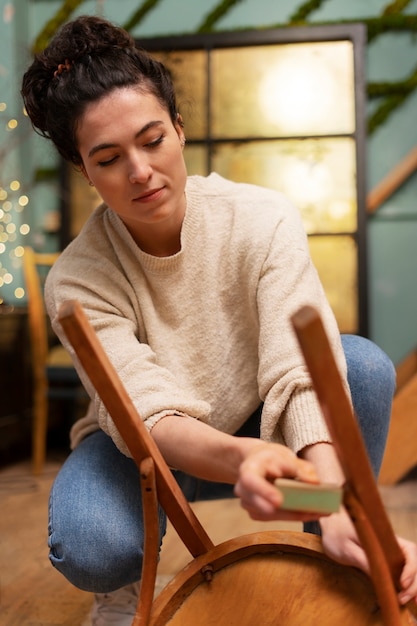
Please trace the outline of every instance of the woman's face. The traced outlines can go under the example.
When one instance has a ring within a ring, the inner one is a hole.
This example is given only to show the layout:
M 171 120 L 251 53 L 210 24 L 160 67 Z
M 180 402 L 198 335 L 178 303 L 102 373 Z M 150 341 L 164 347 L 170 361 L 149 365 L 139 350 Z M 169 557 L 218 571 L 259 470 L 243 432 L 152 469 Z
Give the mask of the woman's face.
M 82 170 L 87 179 L 93 184 L 106 204 L 119 215 L 138 244 L 146 251 L 154 253 L 149 247 L 177 233 L 178 241 L 185 210 L 185 197 L 186 169 L 182 153 L 184 137 L 180 124 L 174 124 L 167 111 L 153 94 L 132 88 L 121 88 L 113 91 L 107 96 L 88 106 L 78 124 L 76 134 L 83 163 Z

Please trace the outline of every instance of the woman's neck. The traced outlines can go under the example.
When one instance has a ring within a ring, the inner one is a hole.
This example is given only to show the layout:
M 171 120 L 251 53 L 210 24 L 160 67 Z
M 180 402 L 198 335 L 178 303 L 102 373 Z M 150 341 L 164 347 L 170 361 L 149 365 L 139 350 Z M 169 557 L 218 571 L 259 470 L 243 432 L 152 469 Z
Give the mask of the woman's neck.
M 180 217 L 177 213 L 175 220 L 171 220 L 147 224 L 135 224 L 127 223 L 123 220 L 133 239 L 142 251 L 152 256 L 159 257 L 168 257 L 178 253 L 181 249 L 181 233 L 185 212 L 185 208 L 183 213 Z

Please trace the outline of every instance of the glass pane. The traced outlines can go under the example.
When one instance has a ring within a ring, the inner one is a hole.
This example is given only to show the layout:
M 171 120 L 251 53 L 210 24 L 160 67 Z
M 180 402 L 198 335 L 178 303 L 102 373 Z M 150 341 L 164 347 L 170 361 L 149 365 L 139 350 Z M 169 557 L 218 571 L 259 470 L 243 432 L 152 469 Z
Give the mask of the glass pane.
M 151 52 L 157 58 L 170 70 L 176 90 L 178 108 L 183 117 L 186 135 L 190 139 L 201 139 L 206 137 L 207 133 L 207 53 L 203 50 L 193 50 L 189 51 L 179 51 L 171 52 L 165 51 Z
M 353 44 L 349 41 L 285 44 L 219 49 L 211 51 L 212 137 L 239 137 L 298 136 L 328 134 L 350 134 L 355 129 L 354 100 Z
M 81 229 L 93 211 L 100 203 L 101 199 L 95 188 L 90 186 L 83 175 L 77 170 L 70 166 L 70 182 L 71 192 L 70 215 L 70 232 L 69 234 L 71 239 L 75 238 L 79 233 Z
M 358 298 L 357 275 L 357 248 L 354 239 L 348 236 L 314 236 L 309 238 L 309 243 L 311 255 L 323 285 L 328 299 L 338 323 L 341 333 L 356 333 L 358 329 Z
M 240 182 L 247 182 L 275 189 L 282 192 L 291 199 L 301 212 L 307 233 L 327 233 L 354 232 L 357 226 L 356 171 L 355 144 L 351 138 L 337 138 L 333 139 L 252 141 L 248 143 L 223 143 L 215 145 L 211 168 L 226 178 Z
M 184 157 L 188 174 L 193 175 L 197 174 L 205 176 L 208 175 L 208 150 L 206 144 L 186 144 L 184 151 Z

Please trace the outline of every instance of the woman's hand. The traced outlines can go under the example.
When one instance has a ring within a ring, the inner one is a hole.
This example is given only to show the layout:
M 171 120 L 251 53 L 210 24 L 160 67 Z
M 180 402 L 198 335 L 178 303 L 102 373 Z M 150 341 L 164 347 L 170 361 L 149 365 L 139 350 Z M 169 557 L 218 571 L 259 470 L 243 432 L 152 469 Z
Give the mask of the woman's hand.
M 369 565 L 367 557 L 360 543 L 353 524 L 345 510 L 343 509 L 338 513 L 321 519 L 322 537 L 323 548 L 326 554 L 333 559 L 343 564 L 357 567 L 369 574 Z M 402 589 L 398 594 L 398 601 L 403 605 L 412 600 L 417 603 L 417 546 L 413 542 L 396 537 L 405 558 L 405 564 L 401 576 L 400 582 Z
M 334 560 L 343 564 L 357 567 L 369 574 L 369 564 L 365 553 L 360 544 L 356 531 L 352 522 L 345 509 L 343 507 L 340 511 L 320 520 L 322 532 L 322 542 L 325 553 Z
M 242 507 L 246 510 L 252 519 L 265 521 L 270 520 L 290 520 L 307 521 L 320 519 L 318 514 L 286 511 L 281 509 L 282 501 L 282 495 L 273 484 L 274 479 L 281 477 L 294 478 L 305 482 L 317 483 L 318 479 L 314 466 L 310 463 L 297 457 L 291 450 L 284 446 L 277 444 L 259 442 L 250 449 L 240 465 L 234 491 L 236 496 L 240 498 Z
M 405 558 L 405 564 L 401 575 L 400 582 L 402 589 L 398 596 L 400 603 L 405 604 L 412 600 L 417 604 L 417 545 L 413 542 L 397 537 L 398 542 Z

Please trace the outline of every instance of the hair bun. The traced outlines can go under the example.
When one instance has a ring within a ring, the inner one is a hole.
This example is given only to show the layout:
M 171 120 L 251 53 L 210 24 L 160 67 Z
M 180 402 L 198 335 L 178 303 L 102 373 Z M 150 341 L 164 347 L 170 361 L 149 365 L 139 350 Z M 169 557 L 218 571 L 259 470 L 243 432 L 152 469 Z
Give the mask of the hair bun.
M 74 61 L 82 57 L 90 55 L 92 56 L 110 48 L 108 47 L 121 48 L 134 48 L 135 44 L 134 39 L 126 31 L 121 28 L 116 27 L 105 20 L 95 16 L 81 16 L 80 18 L 63 26 L 58 36 L 60 40 L 58 47 L 62 52 L 64 44 L 67 49 L 72 51 L 71 57 Z
M 21 91 L 27 112 L 36 131 L 53 141 L 62 157 L 78 166 L 82 162 L 76 139 L 76 127 L 88 105 L 109 94 L 112 90 L 125 87 L 134 88 L 140 85 L 157 98 L 168 112 L 174 124 L 177 120 L 177 108 L 174 88 L 169 73 L 161 63 L 136 46 L 134 40 L 128 32 L 104 19 L 94 16 L 82 16 L 62 26 L 42 53 L 36 56 L 23 78 Z

